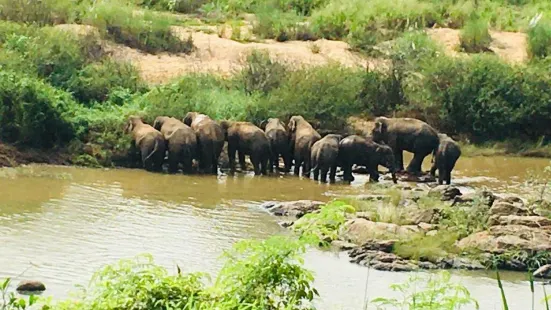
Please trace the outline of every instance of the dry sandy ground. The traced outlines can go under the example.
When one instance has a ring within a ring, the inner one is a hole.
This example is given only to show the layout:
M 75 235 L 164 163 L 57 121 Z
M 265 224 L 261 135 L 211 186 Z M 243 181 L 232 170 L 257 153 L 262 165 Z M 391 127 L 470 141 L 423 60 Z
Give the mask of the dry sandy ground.
M 191 34 L 197 50 L 190 55 L 162 53 L 157 55 L 147 54 L 125 46 L 106 42 L 108 49 L 116 59 L 129 61 L 138 67 L 144 79 L 152 84 L 166 83 L 186 73 L 195 72 L 212 72 L 224 75 L 230 75 L 239 69 L 245 56 L 254 49 L 259 49 L 268 51 L 272 57 L 290 64 L 292 68 L 320 65 L 336 62 L 346 66 L 357 66 L 373 68 L 379 68 L 386 63 L 381 60 L 362 57 L 355 53 L 350 51 L 347 43 L 339 41 L 319 40 L 315 42 L 305 42 L 299 41 L 279 42 L 268 40 L 262 43 L 242 43 L 213 34 L 216 28 L 202 27 L 208 29 L 211 33 L 202 32 L 191 28 L 173 27 L 173 32 L 185 40 Z M 514 63 L 524 62 L 527 58 L 526 49 L 526 35 L 522 33 L 500 32 L 491 32 L 493 40 L 491 50 L 502 58 Z M 452 55 L 459 55 L 463 54 L 456 51 L 459 41 L 459 30 L 444 28 L 426 30 L 432 38 L 444 45 L 447 52 Z M 92 26 L 70 25 L 59 25 L 60 28 L 81 33 L 88 33 L 95 30 Z

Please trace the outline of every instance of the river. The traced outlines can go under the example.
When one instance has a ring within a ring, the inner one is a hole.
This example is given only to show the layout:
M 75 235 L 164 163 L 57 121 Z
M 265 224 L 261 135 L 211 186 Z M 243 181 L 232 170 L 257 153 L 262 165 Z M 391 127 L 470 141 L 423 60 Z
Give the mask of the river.
M 48 288 L 45 294 L 60 298 L 67 297 L 77 284 L 86 285 L 94 271 L 121 258 L 130 258 L 140 253 L 151 253 L 157 262 L 173 271 L 177 263 L 184 272 L 204 271 L 215 273 L 221 266 L 220 255 L 237 241 L 248 238 L 262 238 L 287 232 L 277 224 L 277 220 L 258 207 L 263 201 L 310 199 L 327 201 L 340 194 L 363 193 L 369 190 L 364 185 L 366 178 L 358 175 L 353 185 L 324 185 L 290 176 L 256 178 L 250 175 L 226 176 L 193 176 L 154 174 L 139 170 L 117 169 L 98 169 L 32 165 L 25 167 L 0 169 L 0 278 L 16 276 L 25 271 L 21 278 L 43 280 Z M 369 298 L 397 296 L 389 288 L 390 284 L 404 281 L 412 274 L 370 270 L 348 262 L 346 255 L 323 252 L 313 249 L 306 254 L 306 266 L 314 272 L 321 297 L 317 302 L 320 309 L 362 309 L 366 284 Z M 510 190 L 524 192 L 535 188 L 524 184 L 528 170 L 541 171 L 550 161 L 543 159 L 503 157 L 460 158 L 453 181 L 462 186 L 484 186 L 499 191 Z M 491 276 L 482 272 L 453 272 L 454 280 L 467 286 L 471 293 L 479 302 L 482 309 L 501 309 L 500 296 L 496 282 Z M 510 309 L 530 309 L 531 293 L 523 273 L 503 273 L 505 287 Z M 538 285 L 536 292 L 536 309 L 545 309 L 540 302 L 543 297 L 542 289 Z

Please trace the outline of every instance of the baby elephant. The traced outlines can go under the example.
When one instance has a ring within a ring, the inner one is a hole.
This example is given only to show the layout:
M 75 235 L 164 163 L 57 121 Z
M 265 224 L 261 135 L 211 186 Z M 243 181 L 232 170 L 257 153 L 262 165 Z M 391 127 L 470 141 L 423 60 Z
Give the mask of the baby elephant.
M 165 154 L 165 141 L 162 134 L 150 125 L 144 123 L 139 116 L 130 116 L 124 129 L 125 133 L 132 133 L 132 139 L 131 150 L 133 154 L 138 149 L 140 153 L 143 166 L 147 171 L 162 171 L 162 166 Z
M 249 155 L 254 168 L 255 175 L 267 174 L 268 163 L 271 157 L 270 144 L 264 132 L 260 128 L 249 122 L 220 121 L 220 125 L 225 135 L 225 137 L 228 143 L 228 154 L 231 173 L 235 172 L 235 153 L 238 152 L 241 169 L 245 170 L 245 155 Z
M 438 133 L 439 141 L 439 145 L 437 149 L 433 152 L 433 164 L 430 172 L 433 177 L 438 168 L 438 183 L 443 185 L 444 181 L 449 185 L 451 182 L 451 173 L 454 168 L 457 161 L 461 154 L 460 146 L 451 138 L 445 134 Z
M 168 159 L 169 165 L 168 169 L 170 173 L 175 173 L 178 169 L 178 164 L 182 164 L 184 173 L 191 173 L 192 169 L 193 159 L 196 155 L 197 149 L 197 140 L 195 132 L 188 126 L 176 118 L 163 116 L 160 116 L 155 119 L 153 127 L 162 133 L 166 141 L 168 153 Z
M 313 144 L 311 151 L 311 165 L 313 165 L 314 180 L 318 181 L 320 172 L 321 169 L 321 182 L 326 183 L 327 181 L 327 173 L 330 171 L 329 179 L 331 183 L 335 183 L 335 177 L 336 173 L 339 148 L 339 143 L 342 139 L 342 135 L 333 134 L 329 134 L 324 137 Z

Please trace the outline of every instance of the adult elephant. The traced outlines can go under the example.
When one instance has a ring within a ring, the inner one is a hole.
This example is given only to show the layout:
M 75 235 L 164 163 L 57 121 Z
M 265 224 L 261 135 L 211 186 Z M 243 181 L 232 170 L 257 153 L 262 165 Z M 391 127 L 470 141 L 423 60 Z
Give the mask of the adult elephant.
M 329 177 L 330 183 L 334 183 L 335 179 L 338 162 L 339 147 L 339 143 L 342 139 L 342 135 L 334 134 L 328 134 L 313 144 L 311 151 L 311 163 L 313 166 L 314 180 L 318 181 L 321 171 L 321 182 L 325 183 L 327 180 L 327 175 L 329 171 Z
M 162 167 L 165 154 L 165 141 L 162 133 L 151 126 L 144 123 L 140 117 L 136 116 L 130 116 L 124 129 L 125 134 L 131 133 L 132 137 L 131 146 L 131 153 L 133 154 L 139 152 L 141 157 L 141 161 L 144 168 L 149 171 L 162 171 Z
M 194 112 L 188 112 L 183 120 L 184 123 L 192 128 L 196 134 L 197 142 L 199 166 L 200 170 L 214 174 L 217 174 L 218 170 L 218 161 L 224 145 L 224 134 L 219 124 L 218 124 L 207 115 Z
M 303 167 L 303 175 L 306 177 L 310 177 L 311 161 L 311 149 L 314 143 L 321 139 L 320 135 L 301 115 L 295 115 L 290 118 L 288 125 L 289 130 L 291 134 L 291 142 L 290 144 L 292 148 L 295 164 L 294 169 L 294 174 L 299 176 L 301 164 Z
M 379 178 L 378 166 L 381 165 L 389 169 L 392 175 L 392 179 L 394 183 L 397 183 L 395 172 L 396 172 L 394 152 L 389 146 L 374 142 L 372 138 L 366 138 L 356 135 L 352 135 L 342 139 L 339 144 L 338 161 L 344 172 L 344 180 L 350 182 L 354 180 L 352 173 L 352 167 L 354 164 L 358 165 L 365 166 L 370 176 L 370 181 L 377 182 Z
M 266 175 L 269 161 L 271 160 L 271 152 L 270 143 L 265 133 L 260 128 L 249 122 L 220 121 L 220 125 L 228 142 L 228 153 L 230 169 L 232 173 L 235 172 L 235 153 L 238 152 L 241 169 L 245 170 L 245 156 L 248 155 L 253 165 L 255 175 Z
M 452 139 L 447 135 L 438 133 L 439 141 L 439 145 L 433 154 L 433 164 L 430 171 L 431 175 L 434 176 L 437 169 L 438 169 L 438 183 L 442 185 L 445 181 L 448 185 L 452 183 L 451 182 L 451 173 L 454 168 L 457 161 L 461 155 L 461 151 L 460 147 L 457 142 Z
M 407 171 L 414 174 L 420 174 L 424 158 L 431 153 L 437 148 L 439 143 L 438 134 L 436 130 L 426 123 L 420 120 L 411 118 L 398 118 L 376 117 L 374 128 L 372 131 L 372 135 L 375 142 L 384 143 L 392 148 L 396 162 L 396 166 L 399 171 L 403 171 L 403 151 L 408 151 L 415 155 L 407 167 Z
M 178 165 L 182 164 L 184 173 L 191 173 L 192 170 L 193 160 L 196 156 L 197 148 L 197 140 L 195 132 L 188 126 L 176 118 L 164 116 L 160 116 L 155 119 L 153 127 L 162 133 L 166 142 L 168 152 L 169 172 L 174 173 L 178 170 Z
M 279 168 L 279 157 L 281 156 L 283 159 L 285 167 L 285 172 L 289 172 L 291 167 L 292 162 L 290 145 L 290 139 L 289 134 L 284 124 L 280 119 L 276 118 L 270 118 L 262 122 L 260 126 L 265 132 L 270 144 L 272 154 L 270 166 L 270 172 L 273 172 L 274 165 L 276 169 Z

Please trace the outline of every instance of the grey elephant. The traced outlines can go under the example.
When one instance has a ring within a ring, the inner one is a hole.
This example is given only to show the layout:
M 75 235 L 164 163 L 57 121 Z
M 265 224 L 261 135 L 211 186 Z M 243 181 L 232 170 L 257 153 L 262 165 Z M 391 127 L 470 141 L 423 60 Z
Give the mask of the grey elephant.
M 371 138 L 366 138 L 356 135 L 352 135 L 342 139 L 339 144 L 338 163 L 343 168 L 345 181 L 350 182 L 354 181 L 354 178 L 352 174 L 352 167 L 354 164 L 358 165 L 365 166 L 370 176 L 370 181 L 377 182 L 379 178 L 378 166 L 381 165 L 389 169 L 392 175 L 392 179 L 394 183 L 397 183 L 395 172 L 396 172 L 394 152 L 389 146 L 377 143 Z
M 272 173 L 274 168 L 279 168 L 279 157 L 281 156 L 283 159 L 285 167 L 285 172 L 289 172 L 291 167 L 292 162 L 290 144 L 290 139 L 289 134 L 284 124 L 280 119 L 276 118 L 270 118 L 267 120 L 262 122 L 260 126 L 265 132 L 270 144 L 272 154 L 271 163 L 269 169 Z
M 320 135 L 301 115 L 291 116 L 288 125 L 288 127 L 291 134 L 291 139 L 290 143 L 294 158 L 294 174 L 299 176 L 301 164 L 303 167 L 303 176 L 310 177 L 311 163 L 311 149 L 314 143 L 321 139 Z
M 429 125 L 421 120 L 410 118 L 397 118 L 377 117 L 374 122 L 375 124 L 372 132 L 372 136 L 375 142 L 380 143 L 384 143 L 392 148 L 396 162 L 396 166 L 399 171 L 403 171 L 403 151 L 408 151 L 415 155 L 407 167 L 407 171 L 414 174 L 420 174 L 424 158 L 433 152 L 438 146 L 439 141 L 437 131 Z
M 460 147 L 457 142 L 447 135 L 439 133 L 438 135 L 439 139 L 439 144 L 438 148 L 434 151 L 433 156 L 433 163 L 430 172 L 433 177 L 438 168 L 438 183 L 442 185 L 445 181 L 448 185 L 451 184 L 451 173 L 454 168 L 457 161 L 461 155 L 461 151 Z
M 178 170 L 178 165 L 182 164 L 184 173 L 192 173 L 193 160 L 196 156 L 197 148 L 197 140 L 195 132 L 181 121 L 172 117 L 160 116 L 155 119 L 153 127 L 162 133 L 166 142 L 166 148 L 168 152 L 168 168 L 169 172 L 174 173 Z
M 329 179 L 331 183 L 335 183 L 335 179 L 338 162 L 339 144 L 342 138 L 342 135 L 334 134 L 329 134 L 324 137 L 313 144 L 311 151 L 311 163 L 313 167 L 314 180 L 318 181 L 321 172 L 321 182 L 326 183 L 327 181 L 327 175 L 329 171 Z
M 271 154 L 270 143 L 265 133 L 260 128 L 249 122 L 220 121 L 220 123 L 228 143 L 228 154 L 231 173 L 235 172 L 235 153 L 238 153 L 241 169 L 245 170 L 245 156 L 248 155 L 253 165 L 255 175 L 267 174 L 268 163 L 271 161 Z
M 196 112 L 188 112 L 182 121 L 194 130 L 197 138 L 197 145 L 198 153 L 197 158 L 199 161 L 199 169 L 204 172 L 209 172 L 213 174 L 218 174 L 218 161 L 224 145 L 224 134 L 220 125 L 213 120 L 207 115 Z
M 132 137 L 131 148 L 131 153 L 139 152 L 141 157 L 141 161 L 144 168 L 149 171 L 162 171 L 162 167 L 165 155 L 165 141 L 162 133 L 151 126 L 144 123 L 140 117 L 136 116 L 130 116 L 124 129 L 125 134 L 131 133 Z

